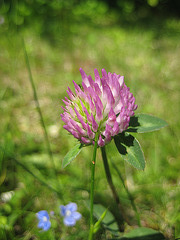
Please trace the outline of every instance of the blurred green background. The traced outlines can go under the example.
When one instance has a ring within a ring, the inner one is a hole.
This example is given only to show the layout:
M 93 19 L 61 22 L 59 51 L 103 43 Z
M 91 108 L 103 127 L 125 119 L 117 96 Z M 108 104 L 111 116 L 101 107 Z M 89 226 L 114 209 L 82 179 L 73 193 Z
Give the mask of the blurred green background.
M 80 67 L 88 74 L 93 75 L 93 68 L 102 69 L 125 76 L 125 82 L 134 94 L 138 108 L 137 112 L 149 113 L 166 120 L 169 126 L 157 132 L 137 135 L 144 151 L 146 162 L 146 167 L 144 171 L 138 171 L 123 161 L 114 146 L 113 141 L 107 145 L 108 158 L 112 158 L 121 172 L 138 208 L 143 226 L 148 227 L 161 231 L 167 239 L 174 239 L 180 236 L 180 131 L 179 93 L 180 87 L 180 57 L 180 1 L 176 0 L 133 0 L 103 0 L 51 0 L 1 0 L 0 5 L 0 113 L 1 117 L 0 128 L 0 233 L 0 239 L 60 239 L 60 235 L 65 239 L 87 239 L 89 226 L 89 213 L 84 203 L 89 198 L 90 180 L 90 164 L 92 147 L 85 148 L 75 160 L 66 168 L 62 170 L 62 159 L 72 146 L 76 145 L 76 140 L 63 129 L 63 123 L 60 119 L 62 100 L 66 95 L 66 90 L 69 85 L 73 89 L 72 79 L 81 84 Z M 71 201 L 78 203 L 78 209 L 83 216 L 74 228 L 67 228 L 61 223 L 52 222 L 54 231 L 39 232 L 35 213 L 44 209 L 48 211 L 59 211 L 59 204 L 66 204 Z M 112 195 L 107 183 L 99 150 L 97 157 L 95 201 L 109 207 L 112 212 L 116 213 L 113 203 Z M 53 162 L 49 157 L 42 128 L 29 78 L 23 50 L 22 38 L 24 38 L 40 105 L 51 145 L 56 171 L 55 175 Z M 120 198 L 133 226 L 138 226 L 127 195 L 112 165 L 113 180 L 117 188 Z M 102 228 L 100 232 L 94 239 L 107 239 L 111 234 Z M 42 183 L 48 182 L 49 188 Z

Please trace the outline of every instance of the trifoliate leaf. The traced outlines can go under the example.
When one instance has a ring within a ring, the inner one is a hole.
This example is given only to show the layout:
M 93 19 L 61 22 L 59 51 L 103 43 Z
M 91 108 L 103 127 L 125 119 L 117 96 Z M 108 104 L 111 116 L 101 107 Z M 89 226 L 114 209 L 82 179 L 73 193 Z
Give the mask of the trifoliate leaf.
M 151 115 L 145 114 L 138 114 L 130 118 L 129 129 L 128 127 L 127 132 L 134 132 L 143 133 L 155 131 L 160 129 L 168 125 L 167 122 L 157 117 Z
M 118 238 L 118 240 L 165 240 L 165 238 L 162 233 L 159 232 L 150 228 L 141 227 L 139 228 L 134 229 L 129 232 L 124 234 L 123 237 Z
M 143 152 L 139 143 L 137 139 L 128 133 L 122 133 L 114 137 L 115 144 L 119 152 L 122 156 L 124 160 L 125 160 L 129 163 L 136 168 L 140 170 L 144 170 L 145 166 L 145 161 Z

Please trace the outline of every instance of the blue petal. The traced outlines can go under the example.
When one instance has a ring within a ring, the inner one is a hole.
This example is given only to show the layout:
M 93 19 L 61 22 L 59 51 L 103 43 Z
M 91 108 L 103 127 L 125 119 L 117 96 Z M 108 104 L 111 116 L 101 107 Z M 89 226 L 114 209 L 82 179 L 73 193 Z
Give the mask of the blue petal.
M 82 215 L 78 212 L 74 212 L 73 211 L 72 216 L 75 220 L 77 220 L 81 219 Z
M 65 216 L 66 210 L 66 206 L 62 205 L 60 205 L 60 210 L 61 208 L 60 214 L 63 216 Z
M 74 226 L 76 222 L 76 220 L 72 217 L 65 217 L 64 220 L 64 224 L 67 226 Z
M 42 210 L 40 211 L 36 214 L 38 219 L 42 220 L 44 216 L 45 217 L 49 220 L 49 216 L 47 211 L 46 210 Z
M 38 226 L 37 224 L 38 228 L 44 228 L 44 222 L 43 221 L 39 221 Z
M 77 210 L 77 204 L 72 202 L 67 205 L 66 206 L 67 210 L 71 210 L 69 211 L 73 212 Z
M 39 221 L 38 226 L 38 228 L 40 228 L 44 231 L 46 231 L 50 228 L 51 224 L 51 222 L 50 221 L 46 221 L 42 222 L 44 221 Z
M 44 223 L 44 227 L 43 230 L 46 231 L 51 227 L 51 223 L 52 222 L 48 221 Z

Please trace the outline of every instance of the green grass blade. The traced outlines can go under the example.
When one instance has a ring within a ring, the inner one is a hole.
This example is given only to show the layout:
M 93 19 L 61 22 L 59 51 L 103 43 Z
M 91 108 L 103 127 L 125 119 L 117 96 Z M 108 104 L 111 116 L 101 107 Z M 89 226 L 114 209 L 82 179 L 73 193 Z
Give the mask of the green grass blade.
M 108 210 L 108 207 L 102 214 L 96 223 L 94 224 L 93 231 L 94 234 L 99 230 L 100 226 L 106 215 Z
M 33 78 L 30 65 L 28 56 L 25 44 L 24 39 L 22 39 L 23 44 L 23 48 L 25 57 L 26 64 L 29 76 L 29 81 L 30 81 L 33 92 L 33 95 L 36 106 L 37 111 L 39 115 L 41 124 L 44 131 L 44 136 L 48 152 L 50 159 L 51 163 L 52 162 L 54 169 L 56 169 L 51 148 L 50 143 L 47 132 L 43 117 L 39 102 Z
M 65 156 L 63 160 L 62 167 L 64 168 L 73 161 L 80 152 L 82 149 L 82 144 L 80 143 L 78 144 L 69 151 Z
M 114 162 L 112 161 L 114 160 L 110 159 L 113 167 L 116 171 L 120 179 L 127 194 L 129 199 L 130 199 L 131 205 L 136 215 L 137 220 L 139 228 L 140 227 L 141 227 L 140 215 L 139 214 L 135 204 L 134 201 L 133 197 L 129 191 L 127 185 L 126 187 L 125 182 L 121 174 L 121 173 Z
M 56 193 L 61 195 L 61 191 L 60 193 L 59 190 L 56 189 L 47 183 L 47 180 L 45 179 L 44 178 L 37 169 L 32 166 L 30 167 L 31 166 L 26 166 L 25 164 L 13 157 L 12 159 L 19 165 L 24 169 L 35 178 L 43 185 L 47 187 L 54 192 L 56 192 Z

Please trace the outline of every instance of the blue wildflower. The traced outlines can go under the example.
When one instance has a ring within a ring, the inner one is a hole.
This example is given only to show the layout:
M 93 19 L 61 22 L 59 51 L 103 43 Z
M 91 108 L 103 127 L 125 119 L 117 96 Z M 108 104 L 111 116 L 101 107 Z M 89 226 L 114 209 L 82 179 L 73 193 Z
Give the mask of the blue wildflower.
M 45 210 L 41 210 L 43 211 L 38 211 L 40 212 L 36 213 L 36 215 L 39 221 L 38 226 L 38 228 L 42 228 L 43 231 L 47 231 L 51 226 L 51 221 L 50 223 L 48 212 Z
M 75 225 L 77 220 L 78 220 L 82 217 L 80 213 L 78 212 L 77 211 L 77 204 L 72 202 L 66 205 L 67 206 L 61 205 L 60 207 L 61 211 L 60 213 L 64 218 L 64 224 L 67 226 L 73 226 Z

